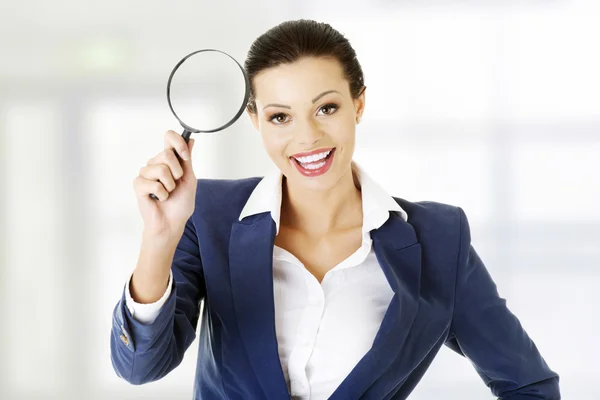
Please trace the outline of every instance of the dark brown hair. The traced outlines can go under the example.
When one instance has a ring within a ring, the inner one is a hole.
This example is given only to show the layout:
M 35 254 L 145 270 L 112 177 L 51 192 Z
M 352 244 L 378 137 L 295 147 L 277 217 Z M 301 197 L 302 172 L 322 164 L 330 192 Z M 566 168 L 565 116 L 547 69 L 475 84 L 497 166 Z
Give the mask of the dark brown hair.
M 343 35 L 328 24 L 311 20 L 299 19 L 301 20 L 286 21 L 270 29 L 255 40 L 251 46 L 246 59 L 244 67 L 251 84 L 248 105 L 248 110 L 256 114 L 255 93 L 253 78 L 262 70 L 282 64 L 292 63 L 303 57 L 311 56 L 320 57 L 329 57 L 337 59 L 340 63 L 343 69 L 345 79 L 349 82 L 350 93 L 353 98 L 360 96 L 364 86 L 363 72 L 354 50 L 347 39 Z

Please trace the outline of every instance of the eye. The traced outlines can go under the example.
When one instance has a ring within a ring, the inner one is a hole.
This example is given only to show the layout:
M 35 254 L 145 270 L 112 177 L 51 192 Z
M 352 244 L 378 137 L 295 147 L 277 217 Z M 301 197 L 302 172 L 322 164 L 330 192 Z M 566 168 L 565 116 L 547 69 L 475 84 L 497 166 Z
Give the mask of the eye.
M 337 104 L 331 103 L 324 105 L 319 109 L 319 111 L 323 111 L 324 115 L 330 115 L 334 113 L 339 108 Z
M 287 122 L 287 114 L 283 113 L 278 113 L 271 115 L 268 119 L 268 120 L 276 125 L 280 125 L 283 124 Z

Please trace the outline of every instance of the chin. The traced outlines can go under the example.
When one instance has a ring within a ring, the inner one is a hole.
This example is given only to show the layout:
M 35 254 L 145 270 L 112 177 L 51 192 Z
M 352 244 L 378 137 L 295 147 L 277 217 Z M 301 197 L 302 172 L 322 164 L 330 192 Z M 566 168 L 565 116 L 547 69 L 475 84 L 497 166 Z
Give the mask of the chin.
M 335 187 L 343 175 L 337 166 L 332 166 L 325 174 L 314 177 L 308 177 L 303 175 L 299 172 L 297 170 L 288 168 L 287 177 L 294 185 L 300 187 L 314 191 L 325 191 Z

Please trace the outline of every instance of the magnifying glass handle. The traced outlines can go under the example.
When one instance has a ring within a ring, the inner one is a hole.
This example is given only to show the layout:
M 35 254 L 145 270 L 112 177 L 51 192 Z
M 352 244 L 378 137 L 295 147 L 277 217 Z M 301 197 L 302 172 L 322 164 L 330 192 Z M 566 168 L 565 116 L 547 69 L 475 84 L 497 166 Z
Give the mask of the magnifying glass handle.
M 183 130 L 182 136 L 186 143 L 190 142 L 189 141 L 190 136 L 192 132 L 186 129 Z M 150 197 L 155 200 L 159 200 L 157 196 L 151 192 Z M 181 161 L 181 159 L 176 151 L 173 149 L 174 152 L 177 158 Z

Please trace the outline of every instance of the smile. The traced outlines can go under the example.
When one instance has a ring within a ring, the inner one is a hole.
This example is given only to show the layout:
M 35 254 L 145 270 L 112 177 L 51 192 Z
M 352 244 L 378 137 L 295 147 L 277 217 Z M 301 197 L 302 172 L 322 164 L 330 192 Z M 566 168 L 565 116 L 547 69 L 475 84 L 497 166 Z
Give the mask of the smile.
M 315 151 L 308 153 L 299 153 L 290 157 L 291 162 L 293 163 L 298 171 L 305 176 L 313 177 L 321 175 L 327 172 L 332 163 L 335 151 L 335 147 L 324 151 Z

